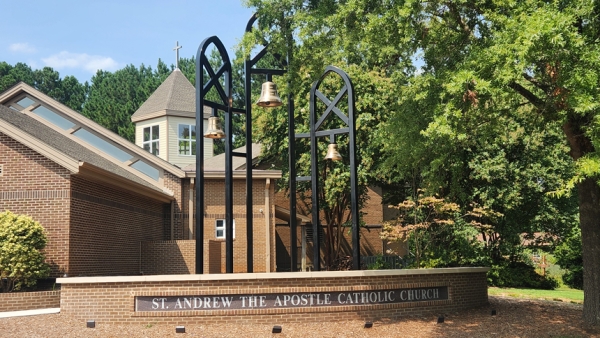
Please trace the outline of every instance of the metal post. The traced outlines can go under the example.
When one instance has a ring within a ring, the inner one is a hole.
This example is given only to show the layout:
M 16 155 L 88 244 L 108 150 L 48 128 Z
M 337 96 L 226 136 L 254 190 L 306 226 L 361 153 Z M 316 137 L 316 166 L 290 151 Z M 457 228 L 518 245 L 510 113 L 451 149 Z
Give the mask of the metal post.
M 228 273 L 233 273 L 233 195 L 232 148 L 232 90 L 231 64 L 226 50 L 218 37 L 213 36 L 204 40 L 198 48 L 196 66 L 196 130 L 197 134 L 196 153 L 196 173 L 197 177 L 196 194 L 196 273 L 203 273 L 204 258 L 203 254 L 204 216 L 204 165 L 203 137 L 201 136 L 202 141 L 198 142 L 198 135 L 203 135 L 203 111 L 205 105 L 225 111 L 225 126 L 226 140 L 225 149 L 226 157 L 225 180 L 226 200 L 225 204 L 226 253 L 226 269 Z M 206 55 L 207 49 L 213 43 L 220 54 L 223 64 L 217 71 L 213 70 Z M 220 102 L 205 101 L 205 96 L 214 86 L 220 98 Z M 209 80 L 204 83 L 204 70 L 208 74 Z M 222 76 L 226 77 L 223 88 L 220 80 Z
M 290 255 L 291 271 L 297 271 L 297 221 L 296 180 L 297 171 L 296 173 L 295 152 L 295 133 L 294 102 L 291 79 L 288 74 L 288 140 L 289 182 L 290 216 Z M 293 40 L 290 32 L 287 32 L 287 65 L 290 67 L 293 55 Z
M 315 82 L 312 87 L 310 93 L 311 98 L 310 105 L 310 133 L 311 155 L 311 178 L 312 200 L 312 215 L 313 237 L 313 267 L 314 271 L 320 271 L 320 242 L 321 238 L 319 230 L 320 226 L 318 188 L 318 160 L 317 153 L 318 151 L 315 125 L 316 121 L 316 115 L 315 92 L 319 83 Z
M 252 186 L 252 128 L 251 124 L 252 120 L 251 77 L 251 63 L 249 59 L 246 59 L 244 63 L 245 86 L 246 128 L 246 226 L 247 248 L 247 273 L 253 273 L 253 211 L 252 207 L 253 203 Z M 266 210 L 266 217 L 269 217 L 269 210 Z
M 229 102 L 228 109 L 225 113 L 225 132 L 226 136 L 225 149 L 225 170 L 226 178 L 225 182 L 226 194 L 226 206 L 225 210 L 226 218 L 226 273 L 233 273 L 234 260 L 233 257 L 233 176 L 232 153 L 232 121 L 231 98 L 231 79 L 230 74 L 226 74 L 226 92 L 229 93 Z
M 266 55 L 267 49 L 267 44 L 263 49 L 253 58 L 248 57 L 244 63 L 245 82 L 246 127 L 247 133 L 246 145 L 247 153 L 246 152 L 247 164 L 246 170 L 247 174 L 247 182 L 251 181 L 252 170 L 251 165 L 252 161 L 251 150 L 251 108 L 252 104 L 251 95 L 251 74 L 265 74 L 270 82 L 272 75 L 283 75 L 286 71 L 282 69 L 258 69 L 254 67 L 259 60 Z M 251 255 L 252 255 L 252 228 L 251 212 L 252 194 L 251 183 L 247 183 L 247 204 L 248 226 L 247 230 L 248 246 L 248 272 L 252 272 L 250 265 L 252 261 Z M 292 95 L 288 93 L 288 116 L 292 116 L 291 120 L 293 124 L 293 110 L 294 108 Z M 290 221 L 291 228 L 295 229 L 295 222 L 296 224 L 295 213 L 296 208 L 295 201 L 295 193 L 294 198 L 293 207 L 291 203 L 290 212 L 294 214 Z M 251 32 L 253 24 L 258 19 L 255 12 L 246 25 L 246 32 Z M 292 232 L 292 246 L 296 248 L 295 239 L 295 232 Z M 290 129 L 290 144 L 292 144 L 294 135 L 292 129 Z M 292 271 L 294 271 L 296 263 L 292 257 Z M 265 217 L 270 217 L 270 211 L 267 211 Z M 289 184 L 292 186 L 292 179 Z M 293 159 L 292 154 L 289 159 Z M 293 176 L 295 181 L 295 173 Z

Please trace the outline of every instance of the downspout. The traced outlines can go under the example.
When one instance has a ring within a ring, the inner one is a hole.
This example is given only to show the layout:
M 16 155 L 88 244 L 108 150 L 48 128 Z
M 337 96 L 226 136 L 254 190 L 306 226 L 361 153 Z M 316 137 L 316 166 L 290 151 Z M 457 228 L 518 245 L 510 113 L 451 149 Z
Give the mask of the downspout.
M 301 267 L 302 271 L 307 271 L 306 260 L 306 249 L 307 243 L 306 238 L 307 234 L 306 233 L 306 229 L 307 225 L 303 222 L 301 224 L 301 241 L 302 239 L 301 246 L 302 253 L 301 262 Z
M 270 255 L 271 245 L 271 233 L 270 216 L 271 212 L 270 201 L 270 178 L 266 178 L 265 189 L 265 208 L 264 206 L 265 214 L 266 240 L 265 242 L 266 244 L 266 267 L 265 272 L 271 272 L 271 259 Z
M 171 201 L 171 212 L 170 219 L 170 231 L 171 229 L 170 238 L 171 240 L 175 240 L 174 235 L 174 230 L 175 224 L 174 226 L 175 220 L 175 215 L 174 217 L 175 209 L 175 201 Z
M 194 221 L 193 217 L 194 213 L 193 211 L 194 203 L 193 205 L 194 197 L 194 178 L 191 178 L 190 181 L 189 191 L 188 210 L 188 239 L 190 240 L 194 239 L 193 231 Z

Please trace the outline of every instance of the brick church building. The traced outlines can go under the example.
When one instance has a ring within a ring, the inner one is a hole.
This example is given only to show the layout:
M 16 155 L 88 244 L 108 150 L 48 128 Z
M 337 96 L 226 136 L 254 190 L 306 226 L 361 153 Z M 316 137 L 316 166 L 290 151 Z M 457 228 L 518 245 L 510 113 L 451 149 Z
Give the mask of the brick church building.
M 194 273 L 195 259 L 195 152 L 195 88 L 177 68 L 132 116 L 136 132 L 134 144 L 24 83 L 19 83 L 0 95 L 0 210 L 30 215 L 46 229 L 48 240 L 46 251 L 47 262 L 52 266 L 52 276 L 93 276 Z M 289 271 L 289 205 L 284 193 L 276 192 L 276 180 L 281 178 L 281 171 L 254 169 L 253 176 L 254 272 Z M 204 272 L 220 273 L 225 271 L 224 221 L 225 216 L 224 155 L 213 156 L 211 140 L 205 139 L 205 196 L 204 227 L 205 253 Z M 246 272 L 245 203 L 245 158 L 234 158 L 234 272 Z M 364 221 L 367 225 L 361 229 L 361 253 L 366 256 L 384 252 L 386 247 L 379 237 L 380 223 L 390 217 L 381 202 L 381 189 L 369 189 L 370 198 Z M 298 248 L 310 246 L 303 237 L 299 226 Z M 260 157 L 260 145 L 252 144 L 253 159 Z M 298 215 L 302 224 L 307 226 L 311 216 Z M 246 147 L 235 150 L 244 153 Z M 210 115 L 207 108 L 205 119 Z

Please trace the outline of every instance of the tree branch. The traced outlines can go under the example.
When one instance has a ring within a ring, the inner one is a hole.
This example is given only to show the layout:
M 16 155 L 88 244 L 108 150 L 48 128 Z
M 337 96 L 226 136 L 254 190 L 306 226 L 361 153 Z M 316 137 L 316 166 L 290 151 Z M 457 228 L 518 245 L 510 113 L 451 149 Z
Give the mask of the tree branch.
M 550 91 L 550 86 L 544 84 L 539 81 L 535 78 L 525 73 L 522 74 L 524 78 L 537 87 L 547 93 Z
M 465 22 L 460 15 L 460 14 L 454 3 L 450 2 L 445 2 L 445 4 L 449 9 L 452 16 L 456 21 L 456 23 L 460 26 L 461 30 L 469 36 L 473 36 L 472 31 Z
M 508 84 L 508 86 L 514 90 L 526 99 L 537 108 L 543 111 L 546 107 L 545 106 L 544 101 L 539 98 L 534 94 L 530 91 L 518 83 L 514 81 Z

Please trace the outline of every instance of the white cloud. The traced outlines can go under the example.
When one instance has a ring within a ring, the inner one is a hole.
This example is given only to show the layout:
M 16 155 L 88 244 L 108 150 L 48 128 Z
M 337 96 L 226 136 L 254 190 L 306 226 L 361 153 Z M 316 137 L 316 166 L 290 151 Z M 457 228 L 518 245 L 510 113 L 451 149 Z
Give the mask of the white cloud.
M 42 58 L 42 61 L 48 66 L 58 70 L 71 68 L 74 69 L 83 69 L 93 74 L 95 74 L 97 70 L 113 71 L 119 69 L 119 65 L 113 58 L 96 55 L 90 55 L 83 53 L 82 54 L 72 53 L 66 51 L 62 51 L 47 58 Z
M 32 46 L 27 43 L 14 43 L 9 46 L 9 50 L 13 52 L 24 53 L 32 53 L 36 52 L 36 48 Z

